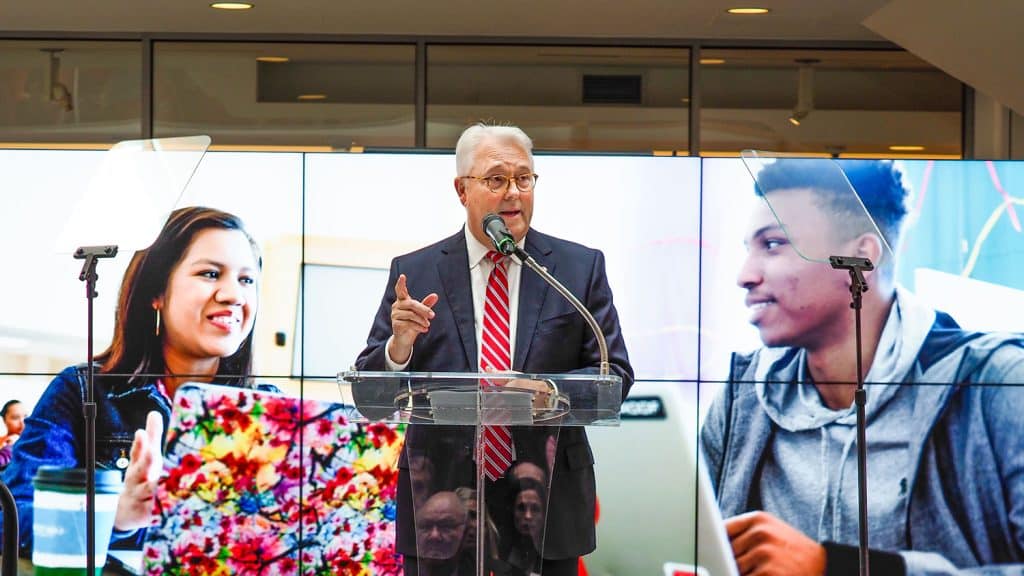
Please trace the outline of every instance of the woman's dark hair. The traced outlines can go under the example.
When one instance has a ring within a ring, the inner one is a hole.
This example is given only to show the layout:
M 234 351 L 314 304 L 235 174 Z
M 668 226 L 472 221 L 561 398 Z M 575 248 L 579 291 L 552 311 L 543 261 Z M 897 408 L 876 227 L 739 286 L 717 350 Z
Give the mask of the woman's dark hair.
M 545 485 L 533 478 L 525 477 L 512 479 L 509 483 L 509 491 L 513 498 L 517 497 L 521 492 L 534 491 L 538 494 L 540 501 L 547 505 L 547 491 Z
M 21 404 L 21 401 L 16 399 L 12 399 L 3 404 L 2 408 L 0 408 L 0 419 L 5 418 L 8 412 L 11 407 L 17 404 Z
M 148 248 L 136 252 L 125 273 L 120 289 L 112 343 L 108 349 L 96 357 L 101 373 L 130 376 L 124 381 L 130 384 L 138 378 L 164 374 L 165 369 L 161 336 L 155 334 L 155 313 L 151 302 L 165 293 L 172 272 L 182 259 L 199 232 L 209 229 L 238 230 L 247 236 L 260 268 L 262 263 L 257 246 L 238 217 L 219 210 L 202 207 L 186 207 L 173 211 L 155 241 Z M 220 361 L 215 382 L 246 385 L 252 369 L 252 343 L 253 335 L 251 331 L 236 352 Z

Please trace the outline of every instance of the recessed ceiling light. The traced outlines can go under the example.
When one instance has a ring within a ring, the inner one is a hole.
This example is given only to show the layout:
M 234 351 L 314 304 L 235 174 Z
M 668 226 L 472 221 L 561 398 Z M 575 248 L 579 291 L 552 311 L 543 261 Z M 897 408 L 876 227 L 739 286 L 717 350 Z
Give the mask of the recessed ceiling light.
M 701 58 L 699 61 L 700 64 L 705 65 L 718 65 L 723 64 L 727 61 L 725 59 L 717 58 Z
M 255 59 L 260 62 L 271 63 L 282 63 L 290 61 L 288 57 L 275 56 L 262 56 Z
M 304 94 L 297 96 L 298 100 L 304 101 L 323 100 L 327 98 L 327 94 Z
M 726 11 L 730 14 L 741 15 L 759 15 L 768 13 L 770 9 L 759 7 L 737 7 L 735 8 L 730 8 Z
M 245 2 L 215 2 L 210 4 L 210 7 L 215 9 L 230 10 L 245 10 L 253 8 L 254 4 Z
M 889 146 L 889 151 L 906 152 L 924 151 L 925 147 L 921 145 L 893 145 Z

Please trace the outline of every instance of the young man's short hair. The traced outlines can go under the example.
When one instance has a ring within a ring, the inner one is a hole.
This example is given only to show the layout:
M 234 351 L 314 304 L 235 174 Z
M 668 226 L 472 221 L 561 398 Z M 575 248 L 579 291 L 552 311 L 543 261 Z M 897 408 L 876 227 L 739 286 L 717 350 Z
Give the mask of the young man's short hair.
M 792 189 L 810 189 L 819 199 L 824 210 L 837 217 L 838 230 L 848 239 L 873 230 L 869 220 L 862 218 L 865 208 L 893 251 L 899 239 L 901 226 L 908 212 L 906 205 L 909 193 L 900 168 L 891 160 L 838 160 L 842 175 L 831 161 L 823 159 L 797 158 L 783 158 L 767 164 L 758 174 L 755 190 L 761 196 L 781 190 Z M 856 197 L 849 192 L 850 184 L 856 192 Z

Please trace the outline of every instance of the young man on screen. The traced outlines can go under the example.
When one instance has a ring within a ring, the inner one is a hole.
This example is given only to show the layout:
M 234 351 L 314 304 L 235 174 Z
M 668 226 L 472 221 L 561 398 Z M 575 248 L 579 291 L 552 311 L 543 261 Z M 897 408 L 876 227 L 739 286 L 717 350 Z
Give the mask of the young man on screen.
M 868 257 L 878 266 L 867 277 L 862 313 L 864 379 L 867 387 L 868 513 L 871 570 L 880 574 L 954 574 L 958 568 L 1024 561 L 1024 389 L 1024 342 L 1016 336 L 964 332 L 947 314 L 929 309 L 894 282 L 894 263 L 856 199 L 844 184 L 822 176 L 831 168 L 826 161 L 776 160 L 758 174 L 758 191 L 771 203 L 758 206 L 744 235 L 748 255 L 737 279 L 765 347 L 748 355 L 734 354 L 727 387 L 712 405 L 702 432 L 702 442 L 739 569 L 744 574 L 856 574 L 858 569 L 858 493 L 854 393 L 857 382 L 854 313 L 850 310 L 849 273 L 800 257 L 797 248 L 814 246 L 819 253 Z M 891 161 L 844 161 L 842 168 L 891 247 L 898 243 L 907 192 L 898 169 Z M 773 212 L 799 215 L 780 226 Z

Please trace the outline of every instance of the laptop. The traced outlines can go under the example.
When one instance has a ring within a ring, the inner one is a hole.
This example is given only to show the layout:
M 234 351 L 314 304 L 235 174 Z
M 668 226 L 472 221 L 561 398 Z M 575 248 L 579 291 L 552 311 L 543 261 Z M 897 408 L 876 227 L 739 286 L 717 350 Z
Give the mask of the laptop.
M 403 439 L 403 428 L 380 423 L 356 425 L 357 412 L 351 406 L 260 391 L 204 384 L 181 385 L 174 399 L 165 452 L 164 471 L 158 485 L 155 524 L 147 532 L 141 559 L 142 573 L 155 575 L 171 573 L 238 574 L 350 573 L 394 573 L 401 561 L 394 551 L 397 462 Z
M 590 427 L 587 432 L 594 454 L 599 506 L 596 551 L 583 559 L 590 576 L 735 576 L 738 572 L 707 470 L 698 447 L 698 396 L 696 383 L 657 381 L 636 381 L 621 408 L 620 427 Z

